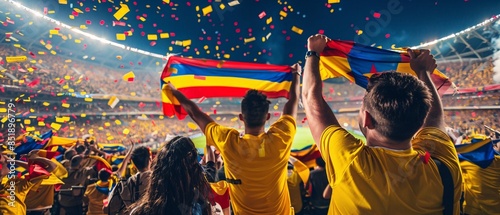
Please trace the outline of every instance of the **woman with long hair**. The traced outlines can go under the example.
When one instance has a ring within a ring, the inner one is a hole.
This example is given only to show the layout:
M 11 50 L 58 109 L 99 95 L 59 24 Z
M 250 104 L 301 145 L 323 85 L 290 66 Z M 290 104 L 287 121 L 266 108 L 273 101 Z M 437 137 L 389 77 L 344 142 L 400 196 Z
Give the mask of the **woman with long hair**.
M 155 215 L 166 214 L 207 215 L 212 213 L 211 207 L 208 198 L 210 191 L 210 186 L 205 177 L 202 166 L 198 163 L 197 156 L 197 151 L 194 144 L 190 138 L 178 136 L 169 141 L 158 153 L 153 164 L 151 177 L 148 189 L 142 197 L 135 203 L 130 206 L 131 215 Z

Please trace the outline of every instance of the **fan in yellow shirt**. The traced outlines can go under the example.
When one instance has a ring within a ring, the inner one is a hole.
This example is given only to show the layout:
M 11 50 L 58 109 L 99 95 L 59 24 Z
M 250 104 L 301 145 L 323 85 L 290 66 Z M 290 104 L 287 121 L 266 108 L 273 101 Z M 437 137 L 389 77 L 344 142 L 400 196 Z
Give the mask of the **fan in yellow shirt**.
M 322 52 L 330 39 L 321 34 L 308 38 L 308 49 L 312 54 L 308 53 L 305 67 L 302 96 L 310 129 L 326 163 L 325 169 L 332 191 L 329 214 L 441 214 L 459 214 L 459 202 L 462 185 L 462 178 L 457 155 L 453 143 L 444 131 L 444 113 L 439 96 L 431 78 L 430 72 L 434 71 L 437 65 L 427 49 L 418 52 L 408 51 L 411 67 L 418 79 L 412 75 L 395 72 L 385 72 L 372 75 L 367 81 L 366 93 L 359 114 L 359 126 L 367 141 L 367 146 L 341 127 L 334 114 L 322 96 L 322 85 L 319 66 L 321 57 L 314 54 Z M 450 178 L 451 190 L 445 193 L 439 169 L 433 159 L 439 160 L 449 171 L 451 175 L 442 179 Z M 449 205 L 445 204 L 447 200 L 451 200 Z
M 478 215 L 500 214 L 500 156 L 496 154 L 494 159 L 488 167 L 484 169 L 473 163 L 468 161 L 464 161 L 460 162 L 463 173 L 464 181 L 464 210 L 465 214 Z
M 33 152 L 29 157 L 30 162 L 33 162 L 33 166 L 29 174 L 22 177 L 17 176 L 14 171 L 10 171 L 11 166 L 17 165 L 22 166 L 26 169 L 28 169 L 28 163 L 20 161 L 9 160 L 6 156 L 0 155 L 0 164 L 1 170 L 0 177 L 2 180 L 0 187 L 0 214 L 9 215 L 26 214 L 26 209 L 25 200 L 28 193 L 31 189 L 37 189 L 38 185 L 43 181 L 41 180 L 48 178 L 49 174 L 55 169 L 55 164 L 45 158 L 39 157 Z
M 109 181 L 111 174 L 107 169 L 101 169 L 98 174 L 99 181 L 93 184 L 87 186 L 84 196 L 83 200 L 88 206 L 88 210 L 87 215 L 104 215 L 103 210 L 104 205 L 103 200 L 107 199 L 110 192 L 113 189 L 109 186 L 111 182 Z
M 289 193 L 287 183 L 287 162 L 290 155 L 291 145 L 296 132 L 295 119 L 298 107 L 299 82 L 300 66 L 297 64 L 291 67 L 294 71 L 288 101 L 283 108 L 283 116 L 270 126 L 267 132 L 264 130 L 265 122 L 270 118 L 269 109 L 270 102 L 265 95 L 255 90 L 249 90 L 242 101 L 241 106 L 242 112 L 239 117 L 245 124 L 245 131 L 242 135 L 235 129 L 222 126 L 216 123 L 207 115 L 200 110 L 195 103 L 188 99 L 170 83 L 164 90 L 170 90 L 190 116 L 205 133 L 207 140 L 207 144 L 215 146 L 220 152 L 224 160 L 226 180 L 229 184 L 232 207 L 234 214 L 260 214 L 265 215 L 288 214 L 292 213 Z

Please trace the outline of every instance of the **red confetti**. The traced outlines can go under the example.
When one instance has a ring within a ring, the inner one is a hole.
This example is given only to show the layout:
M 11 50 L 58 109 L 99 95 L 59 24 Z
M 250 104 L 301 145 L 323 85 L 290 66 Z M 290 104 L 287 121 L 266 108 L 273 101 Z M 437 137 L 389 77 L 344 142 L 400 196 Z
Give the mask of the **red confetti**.
M 373 15 L 374 18 L 380 18 L 381 16 L 381 14 L 377 12 L 376 11 Z

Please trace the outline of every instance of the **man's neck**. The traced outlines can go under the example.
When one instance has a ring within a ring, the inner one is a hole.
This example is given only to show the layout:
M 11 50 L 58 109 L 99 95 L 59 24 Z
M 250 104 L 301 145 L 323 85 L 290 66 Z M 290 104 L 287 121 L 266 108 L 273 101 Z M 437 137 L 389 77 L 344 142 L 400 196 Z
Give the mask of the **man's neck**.
M 369 139 L 367 136 L 367 145 L 373 147 L 381 147 L 396 150 L 403 150 L 410 149 L 412 145 L 411 144 L 411 139 L 410 139 L 403 141 L 394 141 L 380 135 L 372 135 Z
M 249 128 L 245 126 L 245 134 L 251 134 L 249 135 L 257 136 L 263 133 L 265 133 L 264 126 L 261 127 Z

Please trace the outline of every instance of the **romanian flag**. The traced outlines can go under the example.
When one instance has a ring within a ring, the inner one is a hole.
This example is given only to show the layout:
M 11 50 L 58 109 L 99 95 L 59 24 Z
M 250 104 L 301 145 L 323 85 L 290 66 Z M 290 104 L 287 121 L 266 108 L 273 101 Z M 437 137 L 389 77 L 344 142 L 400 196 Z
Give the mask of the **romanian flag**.
M 495 158 L 495 153 L 492 140 L 488 138 L 483 139 L 473 138 L 470 144 L 455 145 L 456 151 L 457 149 L 458 156 L 460 160 L 466 160 L 479 166 L 482 168 L 486 168 L 492 163 Z
M 350 81 L 355 83 L 363 88 L 367 88 L 368 79 L 374 74 L 385 72 L 394 71 L 416 75 L 414 71 L 410 67 L 410 56 L 405 52 L 400 52 L 389 50 L 380 49 L 375 47 L 367 46 L 349 41 L 331 40 L 321 54 L 320 65 L 320 71 L 322 80 L 339 77 L 344 77 Z M 433 81 L 440 94 L 443 95 L 452 84 L 447 77 L 436 69 L 432 74 Z
M 255 89 L 265 93 L 269 98 L 288 97 L 288 93 L 293 77 L 290 66 L 284 66 L 238 62 L 186 58 L 175 56 L 170 56 L 161 76 L 163 111 L 164 115 L 171 117 L 175 115 L 182 120 L 187 114 L 181 107 L 179 102 L 175 99 L 170 90 L 166 87 L 166 83 L 170 82 L 189 99 L 199 98 L 224 97 L 243 97 L 249 89 Z

